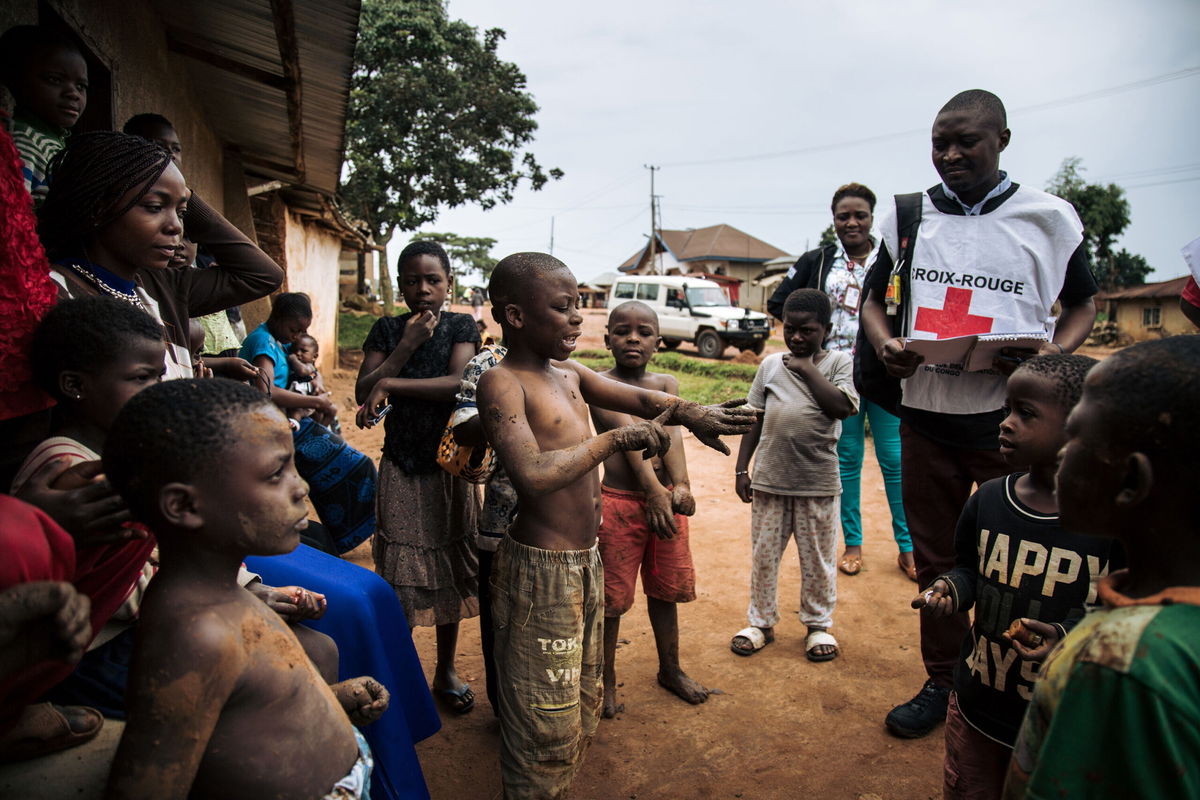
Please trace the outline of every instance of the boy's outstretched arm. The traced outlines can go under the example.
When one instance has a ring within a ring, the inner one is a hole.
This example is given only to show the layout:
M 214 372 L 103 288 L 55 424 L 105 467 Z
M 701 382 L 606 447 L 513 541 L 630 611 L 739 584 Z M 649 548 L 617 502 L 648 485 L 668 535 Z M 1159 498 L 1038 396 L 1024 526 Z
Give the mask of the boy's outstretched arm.
M 483 375 L 478 385 L 478 403 L 486 437 L 498 455 L 519 494 L 532 497 L 541 496 L 562 489 L 580 479 L 613 454 L 627 450 L 645 450 L 646 459 L 664 453 L 670 447 L 670 437 L 662 426 L 666 413 L 660 419 L 642 421 L 606 432 L 570 447 L 547 451 L 542 450 L 529 424 L 526 412 L 524 390 L 515 376 L 505 370 L 493 369 Z
M 576 371 L 579 376 L 581 393 L 588 404 L 648 419 L 660 416 L 667 411 L 671 412 L 665 417 L 666 424 L 678 424 L 688 428 L 703 443 L 727 455 L 731 451 L 720 441 L 719 436 L 745 434 L 758 417 L 758 412 L 743 407 L 744 400 L 729 401 L 717 406 L 704 406 L 663 392 L 643 389 L 609 379 L 573 361 L 566 361 L 563 365 Z
M 242 647 L 225 624 L 202 612 L 187 625 L 157 629 L 138 645 L 128 687 L 128 720 L 115 755 L 104 797 L 108 800 L 144 798 L 187 797 L 222 709 L 237 685 L 244 668 Z

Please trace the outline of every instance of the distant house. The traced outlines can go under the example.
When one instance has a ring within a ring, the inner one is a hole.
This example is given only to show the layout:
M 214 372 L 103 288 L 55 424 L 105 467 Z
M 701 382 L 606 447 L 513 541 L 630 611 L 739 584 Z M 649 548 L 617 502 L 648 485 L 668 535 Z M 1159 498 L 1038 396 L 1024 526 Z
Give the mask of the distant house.
M 652 261 L 649 243 L 619 266 L 621 272 L 634 274 L 703 275 L 718 281 L 726 288 L 733 304 L 762 311 L 771 292 L 752 283 L 763 270 L 763 265 L 770 260 L 787 256 L 786 252 L 729 225 L 722 224 L 698 229 L 678 230 L 659 229 L 656 234 Z
M 605 272 L 586 281 L 580 282 L 579 287 L 580 300 L 583 307 L 598 308 L 606 308 L 609 294 L 612 285 L 618 276 L 616 272 Z
M 1099 312 L 1107 313 L 1107 320 L 1115 323 L 1120 333 L 1138 341 L 1194 332 L 1194 328 L 1179 309 L 1179 301 L 1188 276 L 1184 276 L 1163 282 L 1140 285 L 1097 294 L 1095 298 Z

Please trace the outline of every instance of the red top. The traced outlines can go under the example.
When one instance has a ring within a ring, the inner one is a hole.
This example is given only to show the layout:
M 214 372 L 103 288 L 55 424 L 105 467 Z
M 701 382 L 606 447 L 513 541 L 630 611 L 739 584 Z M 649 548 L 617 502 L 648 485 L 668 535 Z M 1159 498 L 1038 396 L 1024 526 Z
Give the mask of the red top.
M 0 217 L 0 421 L 44 410 L 53 404 L 53 400 L 34 385 L 28 355 L 30 341 L 37 323 L 56 302 L 57 290 L 49 275 L 48 261 L 36 231 L 36 218 L 20 172 L 21 161 L 9 134 L 0 126 L 0 205 L 5 211 Z

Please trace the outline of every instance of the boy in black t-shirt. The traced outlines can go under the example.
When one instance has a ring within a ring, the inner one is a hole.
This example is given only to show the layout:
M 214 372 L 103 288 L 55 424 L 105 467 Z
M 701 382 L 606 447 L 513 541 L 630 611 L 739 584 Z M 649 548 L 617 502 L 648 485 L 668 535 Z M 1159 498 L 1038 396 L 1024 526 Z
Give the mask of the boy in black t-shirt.
M 974 623 L 960 650 L 946 724 L 944 798 L 999 798 L 1013 746 L 1042 659 L 1084 613 L 1084 605 L 1095 602 L 1097 580 L 1109 572 L 1112 540 L 1069 533 L 1059 527 L 1055 485 L 1056 455 L 1065 442 L 1064 421 L 1082 393 L 1083 379 L 1096 360 L 1078 355 L 1046 355 L 1026 360 L 1007 381 L 1006 417 L 1000 425 L 1000 450 L 1010 465 L 1028 470 L 985 482 L 967 502 L 956 529 L 956 567 L 936 579 L 912 604 L 937 617 L 975 608 Z

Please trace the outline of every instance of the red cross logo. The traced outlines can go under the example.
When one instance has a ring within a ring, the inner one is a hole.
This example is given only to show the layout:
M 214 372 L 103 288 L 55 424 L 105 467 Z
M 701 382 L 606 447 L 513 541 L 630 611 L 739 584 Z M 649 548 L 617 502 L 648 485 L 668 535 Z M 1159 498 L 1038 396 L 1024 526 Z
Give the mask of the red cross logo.
M 986 333 L 991 331 L 993 318 L 969 314 L 972 290 L 947 287 L 943 309 L 918 307 L 913 329 L 935 333 L 938 339 Z

